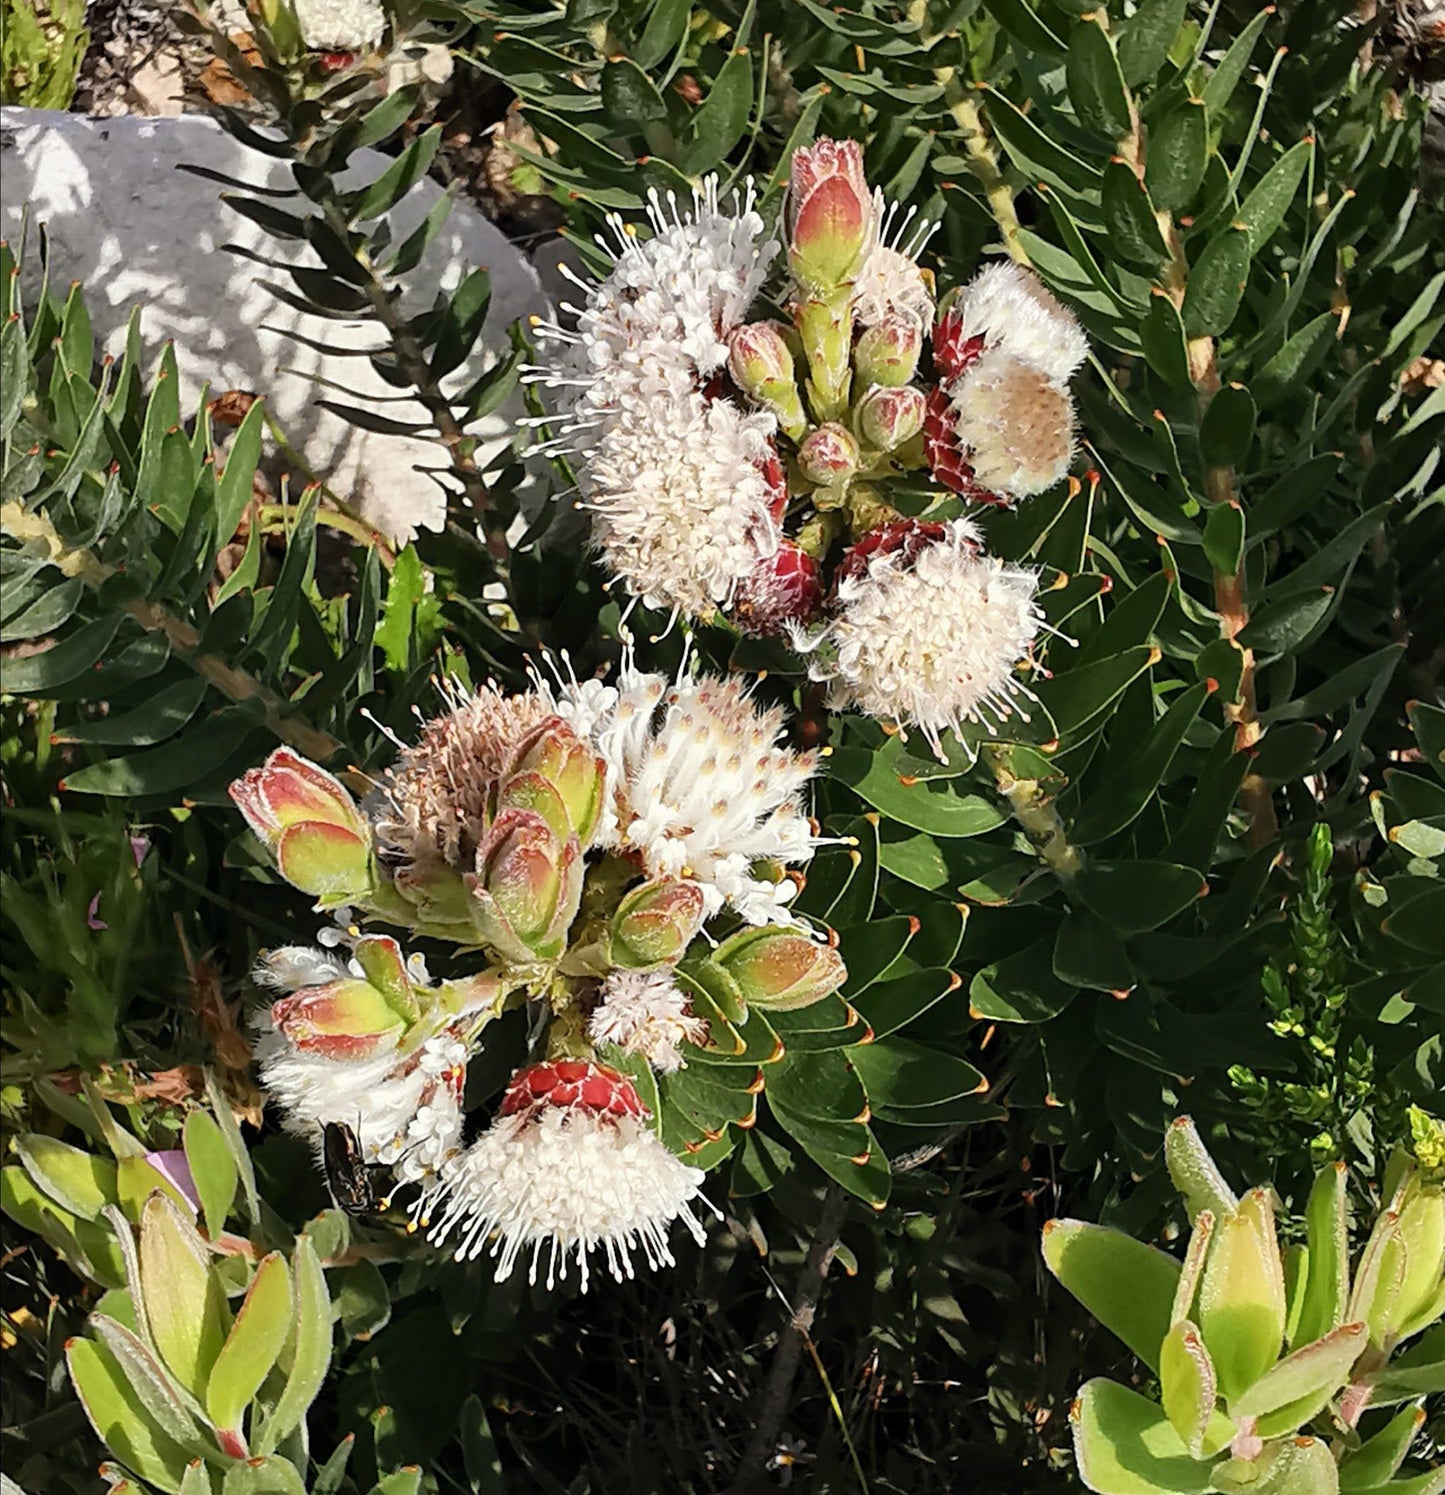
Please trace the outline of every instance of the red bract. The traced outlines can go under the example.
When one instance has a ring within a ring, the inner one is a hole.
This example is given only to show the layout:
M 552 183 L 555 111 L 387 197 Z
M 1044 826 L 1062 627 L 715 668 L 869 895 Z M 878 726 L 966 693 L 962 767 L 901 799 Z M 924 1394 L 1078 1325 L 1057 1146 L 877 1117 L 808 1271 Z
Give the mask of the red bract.
M 945 381 L 956 379 L 981 355 L 984 347 L 983 335 L 965 336 L 961 317 L 951 308 L 941 313 L 934 328 L 932 343 L 933 359 L 940 378 Z
M 954 492 L 973 501 L 1004 506 L 1008 500 L 974 482 L 973 468 L 967 460 L 956 430 L 956 413 L 949 397 L 941 387 L 935 386 L 929 393 L 923 427 L 925 453 L 931 470 L 937 481 Z
M 866 574 L 870 560 L 877 556 L 900 554 L 904 566 L 910 566 L 922 551 L 945 537 L 948 528 L 943 523 L 905 519 L 884 524 L 867 533 L 845 552 L 837 573 L 837 581 L 857 578 Z
M 783 539 L 774 554 L 760 561 L 739 589 L 733 608 L 734 617 L 747 631 L 758 634 L 774 634 L 782 631 L 788 623 L 806 623 L 816 616 L 821 605 L 823 592 L 821 572 L 818 561 L 791 541 Z
M 768 504 L 769 512 L 774 521 L 781 524 L 785 514 L 789 498 L 785 468 L 774 447 L 770 443 L 768 455 L 759 466 L 770 493 Z
M 531 1065 L 515 1073 L 505 1090 L 499 1113 L 504 1116 L 549 1106 L 638 1119 L 644 1118 L 647 1112 L 630 1079 L 615 1070 L 589 1061 L 564 1059 Z

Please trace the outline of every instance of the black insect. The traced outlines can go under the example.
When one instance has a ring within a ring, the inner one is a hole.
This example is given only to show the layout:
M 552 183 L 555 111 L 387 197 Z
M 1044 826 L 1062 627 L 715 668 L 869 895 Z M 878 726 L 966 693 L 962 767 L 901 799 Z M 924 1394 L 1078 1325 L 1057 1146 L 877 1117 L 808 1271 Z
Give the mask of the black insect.
M 383 1166 L 366 1163 L 355 1130 L 343 1123 L 327 1123 L 323 1129 L 323 1164 L 329 1188 L 336 1204 L 350 1216 L 361 1217 L 377 1214 L 384 1204 L 378 1205 L 374 1181 L 380 1177 L 390 1178 L 389 1171 Z

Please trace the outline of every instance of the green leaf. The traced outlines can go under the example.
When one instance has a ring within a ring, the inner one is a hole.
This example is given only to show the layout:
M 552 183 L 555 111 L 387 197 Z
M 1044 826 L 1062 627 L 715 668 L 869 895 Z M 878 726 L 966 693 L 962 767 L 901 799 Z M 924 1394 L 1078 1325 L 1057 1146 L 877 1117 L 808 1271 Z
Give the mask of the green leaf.
M 209 684 L 203 676 L 185 675 L 170 685 L 156 691 L 130 710 L 77 723 L 56 736 L 63 741 L 94 744 L 136 746 L 155 745 L 168 739 L 189 722 L 205 697 Z
M 199 1442 L 199 1427 L 187 1403 L 196 1404 L 174 1382 L 151 1350 L 133 1329 L 107 1314 L 96 1311 L 90 1318 L 88 1327 L 110 1353 L 142 1401 L 159 1430 L 185 1449 L 194 1450 Z
M 1127 952 L 1117 933 L 1107 923 L 1085 910 L 1075 909 L 1069 911 L 1060 925 L 1053 950 L 1053 970 L 1060 980 L 1071 986 L 1120 993 L 1126 992 L 1134 986 L 1137 978 Z
M 1228 384 L 1219 389 L 1211 400 L 1201 420 L 1199 438 L 1202 458 L 1207 466 L 1223 468 L 1239 468 L 1245 464 L 1253 443 L 1256 418 L 1255 402 L 1248 389 L 1238 384 Z
M 222 1484 L 222 1495 L 306 1495 L 304 1483 L 291 1461 L 274 1455 L 232 1463 L 227 1467 Z
M 213 1117 L 205 1111 L 195 1110 L 187 1116 L 183 1129 L 183 1147 L 202 1206 L 207 1234 L 214 1240 L 223 1230 L 238 1188 L 239 1174 L 225 1135 Z
M 1039 687 L 1038 694 L 1054 720 L 1059 737 L 1067 744 L 1078 740 L 1084 728 L 1096 724 L 1101 716 L 1127 687 L 1159 659 L 1159 650 L 1153 646 L 1145 644 L 1127 649 L 1115 656 L 1062 672 Z
M 481 1399 L 473 1392 L 464 1402 L 459 1415 L 459 1435 L 465 1472 L 473 1495 L 506 1495 L 506 1483 L 498 1448 Z
M 166 1365 L 185 1389 L 200 1396 L 227 1334 L 227 1308 L 220 1280 L 210 1269 L 205 1244 L 171 1199 L 159 1192 L 151 1195 L 142 1211 L 139 1254 L 142 1304 L 152 1337 Z
M 1167 58 L 1186 16 L 1187 0 L 1144 0 L 1120 28 L 1117 37 L 1117 49 L 1124 80 L 1132 88 L 1153 79 Z
M 221 1089 L 212 1070 L 207 1069 L 205 1073 L 206 1099 L 228 1145 L 236 1167 L 248 1216 L 254 1225 L 260 1219 L 260 1207 L 252 1161 L 229 1103 Z
M 1320 365 L 1336 341 L 1340 328 L 1340 321 L 1333 312 L 1325 311 L 1293 335 L 1264 365 L 1254 377 L 1253 387 L 1261 404 L 1270 405 L 1283 399 L 1294 390 L 1301 388 Z
M 611 59 L 602 69 L 599 85 L 603 111 L 613 129 L 623 135 L 637 134 L 646 123 L 667 120 L 667 110 L 665 102 L 652 81 L 637 63 L 625 57 Z
M 265 415 L 264 396 L 253 402 L 231 440 L 216 487 L 215 507 L 216 515 L 215 544 L 219 549 L 230 542 L 253 495 L 256 469 L 260 459 Z
M 1065 43 L 1048 27 L 1033 8 L 1024 0 L 985 0 L 985 8 L 1004 29 L 1030 53 L 1048 55 L 1063 55 L 1067 50 Z
M 691 15 L 691 0 L 655 0 L 642 33 L 634 49 L 635 60 L 641 68 L 649 70 L 657 68 L 684 40 Z
M 1206 557 L 1215 571 L 1225 576 L 1233 576 L 1239 569 L 1244 551 L 1245 533 L 1245 518 L 1243 510 L 1237 501 L 1231 500 L 1211 508 L 1205 527 L 1203 544 Z
M 242 707 L 227 707 L 200 721 L 164 745 L 94 763 L 70 775 L 64 782 L 64 789 L 77 793 L 132 797 L 170 793 L 196 784 L 198 765 L 215 765 L 243 758 L 248 751 L 248 736 L 258 728 L 254 716 Z
M 1170 1329 L 1173 1303 L 1181 1269 L 1174 1258 L 1119 1231 L 1079 1220 L 1052 1219 L 1043 1227 L 1044 1262 L 1063 1285 L 1103 1326 L 1116 1335 L 1136 1356 L 1157 1372 L 1164 1340 Z
M 1308 1262 L 1300 1310 L 1291 1343 L 1300 1346 L 1320 1340 L 1343 1324 L 1349 1289 L 1349 1263 L 1347 1227 L 1347 1170 L 1342 1163 L 1327 1164 L 1317 1176 L 1307 1202 L 1305 1216 Z
M 260 1263 L 206 1384 L 205 1403 L 208 1417 L 218 1429 L 240 1433 L 243 1414 L 276 1362 L 293 1328 L 291 1281 L 285 1258 L 278 1252 L 269 1253 Z
M 1227 227 L 1211 240 L 1189 273 L 1182 313 L 1188 337 L 1217 336 L 1227 331 L 1237 312 L 1248 277 L 1251 246 L 1250 234 L 1238 224 Z
M 1074 887 L 1083 904 L 1112 927 L 1129 934 L 1158 928 L 1194 903 L 1207 889 L 1207 883 L 1194 868 L 1161 861 L 1090 862 L 1076 877 Z
M 1053 966 L 1054 935 L 1048 935 L 1014 954 L 987 966 L 975 974 L 969 988 L 970 1013 L 978 1017 L 1008 1022 L 1031 1023 L 1044 1022 L 1058 1015 L 1074 998 L 1077 989 L 1060 980 Z
M 165 1493 L 178 1491 L 190 1460 L 186 1450 L 159 1429 L 136 1389 L 132 1387 L 112 1353 L 104 1346 L 82 1337 L 69 1340 L 65 1352 L 68 1371 L 90 1422 L 106 1447 L 130 1469 Z
M 1161 1349 L 1160 1364 L 1161 1401 L 1166 1415 L 1193 1458 L 1202 1458 L 1210 1424 L 1216 1414 L 1217 1390 L 1214 1368 L 1198 1327 L 1186 1318 L 1176 1322 L 1166 1336 Z
M 1165 1160 L 1171 1178 L 1183 1198 L 1191 1221 L 1205 1210 L 1213 1215 L 1217 1224 L 1237 1211 L 1240 1203 L 1211 1157 L 1191 1118 L 1181 1116 L 1171 1123 L 1165 1134 Z
M 1159 226 L 1154 205 L 1144 184 L 1122 158 L 1115 156 L 1105 166 L 1103 175 L 1102 206 L 1111 246 L 1124 259 L 1152 276 L 1170 258 L 1170 251 Z
M 853 1000 L 853 1005 L 880 1038 L 910 1023 L 959 986 L 961 980 L 952 970 L 915 970 L 893 979 L 878 982 Z
M 889 818 L 939 837 L 964 837 L 982 834 L 1004 823 L 1007 815 L 996 805 L 978 795 L 965 793 L 948 780 L 915 778 L 895 770 L 890 761 L 898 753 L 851 747 L 840 747 L 829 758 L 829 772 Z
M 38 653 L 5 661 L 4 688 L 6 694 L 40 696 L 90 670 L 104 654 L 118 630 L 125 614 L 117 610 L 71 632 L 63 639 Z
M 1105 30 L 1094 19 L 1084 19 L 1074 29 L 1070 39 L 1065 75 L 1069 96 L 1079 120 L 1088 128 L 1116 143 L 1130 134 L 1134 124 L 1132 105 L 1113 43 Z
M 14 1137 L 13 1146 L 25 1170 L 38 1187 L 70 1213 L 84 1220 L 94 1220 L 106 1206 L 116 1201 L 116 1165 L 111 1160 L 90 1154 L 44 1134 L 24 1133 Z
M 988 1083 L 980 1071 L 960 1058 L 906 1039 L 892 1037 L 854 1049 L 848 1059 L 861 1077 L 872 1107 L 898 1110 L 933 1106 L 985 1091 Z
M 1218 1220 L 1200 1288 L 1199 1321 L 1216 1367 L 1220 1391 L 1231 1407 L 1275 1364 L 1283 1343 L 1286 1315 L 1283 1269 L 1277 1241 L 1272 1204 L 1264 1190 L 1254 1190 L 1244 1196 L 1237 1212 Z
M 1204 174 L 1208 148 L 1208 127 L 1203 102 L 1189 97 L 1173 108 L 1149 131 L 1144 183 L 1155 206 L 1164 211 L 1177 212 L 1188 207 L 1198 190 Z
M 1193 1460 L 1160 1407 L 1136 1392 L 1108 1380 L 1094 1379 L 1084 1384 L 1070 1413 L 1079 1475 L 1088 1488 L 1102 1495 L 1199 1495 L 1214 1488 L 1209 1463 Z
M 298 1239 L 292 1261 L 295 1327 L 290 1370 L 283 1391 L 254 1444 L 257 1452 L 272 1452 L 300 1425 L 323 1384 L 330 1365 L 332 1336 L 331 1302 L 322 1268 L 311 1242 L 304 1235 Z
M 350 215 L 352 219 L 362 221 L 378 218 L 391 210 L 428 172 L 441 142 L 442 126 L 434 125 L 409 144 L 375 181 L 358 193 L 353 200 Z
M 1179 310 L 1168 293 L 1156 288 L 1151 291 L 1148 309 L 1138 328 L 1140 342 L 1148 365 L 1174 389 L 1189 389 L 1192 384 L 1184 325 Z
M 1273 11 L 1266 7 L 1254 16 L 1225 54 L 1206 84 L 1203 97 L 1211 121 L 1221 114 L 1229 102 L 1244 73 L 1260 33 Z
M 1433 956 L 1445 955 L 1445 886 L 1435 886 L 1389 912 L 1381 927 L 1390 937 L 1412 948 Z
M 1310 164 L 1314 147 L 1312 141 L 1306 140 L 1294 146 L 1278 159 L 1246 197 L 1238 216 L 1238 223 L 1248 234 L 1251 254 L 1259 254 L 1281 225 Z
M 1396 1414 L 1388 1423 L 1356 1449 L 1346 1454 L 1339 1465 L 1340 1488 L 1344 1491 L 1360 1491 L 1384 1484 L 1394 1476 L 1399 1469 L 1417 1432 L 1425 1420 L 1423 1408 L 1409 1407 Z
M 384 1328 L 391 1316 L 391 1298 L 384 1278 L 375 1262 L 363 1259 L 351 1265 L 333 1271 L 331 1281 L 335 1310 L 344 1332 L 351 1339 L 366 1340 Z
M 1308 1401 L 1319 1411 L 1331 1395 L 1348 1383 L 1351 1366 L 1367 1346 L 1368 1340 L 1364 1323 L 1342 1325 L 1314 1343 L 1308 1343 L 1272 1366 L 1241 1395 L 1231 1402 L 1231 1415 L 1238 1417 L 1260 1417 L 1293 1403 Z
M 690 137 L 679 164 L 687 174 L 696 175 L 712 169 L 722 161 L 744 136 L 751 112 L 753 95 L 753 62 L 747 49 L 739 46 L 728 58 L 719 72 L 708 95 L 693 117 L 689 133 Z

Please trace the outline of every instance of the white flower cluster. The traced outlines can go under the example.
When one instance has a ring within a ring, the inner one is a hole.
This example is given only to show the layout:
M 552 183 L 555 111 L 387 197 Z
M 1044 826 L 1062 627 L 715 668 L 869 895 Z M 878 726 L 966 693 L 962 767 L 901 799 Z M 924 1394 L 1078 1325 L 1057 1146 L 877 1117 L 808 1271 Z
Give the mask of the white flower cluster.
M 375 48 L 380 42 L 387 26 L 387 12 L 379 0 L 294 0 L 294 6 L 304 43 L 310 50 L 360 52 Z
M 637 852 L 649 873 L 696 882 L 710 916 L 727 905 L 749 923 L 792 922 L 786 906 L 799 889 L 791 879 L 768 880 L 755 874 L 758 863 L 797 866 L 810 860 L 818 843 L 802 804 L 802 790 L 816 768 L 816 756 L 782 746 L 783 716 L 781 709 L 759 709 L 737 677 L 668 678 L 639 670 L 628 658 L 614 687 L 598 681 L 565 681 L 555 688 L 555 709 L 606 762 L 609 812 L 604 824 L 604 844 Z
M 640 242 L 619 217 L 614 219 L 616 265 L 604 281 L 586 290 L 575 332 L 544 323 L 538 332 L 542 362 L 529 376 L 555 393 L 560 410 L 560 445 L 574 455 L 583 502 L 594 514 L 594 542 L 629 592 L 653 606 L 703 616 L 728 599 L 758 561 L 776 551 L 778 538 L 762 468 L 776 424 L 768 412 L 746 412 L 730 399 L 710 395 L 706 384 L 726 360 L 726 333 L 741 323 L 761 287 L 777 245 L 763 238 L 764 222 L 754 208 L 752 189 L 727 212 L 719 202 L 717 180 L 708 178 L 687 214 L 653 194 L 648 209 L 654 236 Z

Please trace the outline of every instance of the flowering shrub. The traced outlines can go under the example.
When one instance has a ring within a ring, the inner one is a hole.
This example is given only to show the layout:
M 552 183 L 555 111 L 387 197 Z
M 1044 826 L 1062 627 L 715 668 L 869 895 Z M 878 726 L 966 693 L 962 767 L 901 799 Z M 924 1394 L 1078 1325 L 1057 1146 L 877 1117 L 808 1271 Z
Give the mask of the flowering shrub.
M 225 117 L 240 140 L 289 164 L 295 191 L 233 183 L 223 205 L 315 253 L 268 284 L 290 306 L 361 325 L 396 406 L 325 390 L 326 405 L 366 429 L 435 443 L 416 495 L 447 521 L 399 550 L 320 484 L 293 490 L 264 400 L 182 410 L 174 357 L 134 332 L 107 358 L 43 243 L 0 248 L 4 582 L 5 1231 L 18 1296 L 5 1321 L 7 1462 L 29 1495 L 112 1486 L 187 1494 L 816 1488 L 1307 1492 L 1441 1489 L 1439 1124 L 1445 718 L 1438 703 L 1441 254 L 1418 26 L 1391 5 L 985 4 L 308 4 L 261 0 L 246 46 L 195 14 L 252 104 Z M 548 196 L 566 224 L 554 312 L 480 359 L 491 284 L 480 266 L 414 316 L 400 305 L 450 200 L 397 243 L 387 215 L 426 173 L 468 163 L 462 106 L 496 119 L 483 173 L 500 203 Z M 486 462 L 479 423 L 504 410 L 517 441 Z

